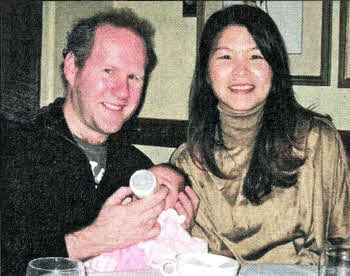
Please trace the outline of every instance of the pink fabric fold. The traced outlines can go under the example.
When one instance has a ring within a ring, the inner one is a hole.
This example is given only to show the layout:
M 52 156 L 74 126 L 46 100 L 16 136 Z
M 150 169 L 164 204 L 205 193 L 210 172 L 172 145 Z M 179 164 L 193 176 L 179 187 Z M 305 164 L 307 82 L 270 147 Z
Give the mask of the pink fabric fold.
M 157 221 L 161 226 L 161 233 L 154 239 L 142 242 L 132 246 L 123 249 L 119 249 L 109 253 L 105 253 L 90 259 L 84 263 L 87 272 L 104 272 L 127 271 L 158 269 L 161 262 L 167 259 L 172 259 L 178 254 L 188 252 L 208 252 L 208 244 L 203 240 L 195 237 L 191 237 L 189 233 L 181 226 L 185 220 L 185 216 L 179 216 L 174 209 L 169 209 L 162 212 L 159 216 Z

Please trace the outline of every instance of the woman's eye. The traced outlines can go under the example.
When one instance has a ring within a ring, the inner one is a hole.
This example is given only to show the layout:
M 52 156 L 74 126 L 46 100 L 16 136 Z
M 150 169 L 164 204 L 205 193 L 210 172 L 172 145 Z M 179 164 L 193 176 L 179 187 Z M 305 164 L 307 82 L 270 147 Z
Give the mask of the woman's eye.
M 218 57 L 220 59 L 230 59 L 232 58 L 228 55 L 223 55 Z
M 104 72 L 108 74 L 110 74 L 112 71 L 112 69 L 107 68 L 103 70 L 105 71 Z

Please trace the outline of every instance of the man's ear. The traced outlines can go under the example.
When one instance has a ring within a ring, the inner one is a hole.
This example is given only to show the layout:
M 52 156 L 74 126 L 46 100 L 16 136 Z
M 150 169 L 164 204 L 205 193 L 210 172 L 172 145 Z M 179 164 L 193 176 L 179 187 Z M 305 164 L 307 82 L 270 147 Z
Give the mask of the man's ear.
M 69 52 L 66 56 L 64 62 L 64 73 L 69 86 L 73 86 L 75 81 L 76 74 L 77 74 L 79 69 L 78 68 L 75 63 L 76 62 L 76 58 L 74 54 L 71 52 Z

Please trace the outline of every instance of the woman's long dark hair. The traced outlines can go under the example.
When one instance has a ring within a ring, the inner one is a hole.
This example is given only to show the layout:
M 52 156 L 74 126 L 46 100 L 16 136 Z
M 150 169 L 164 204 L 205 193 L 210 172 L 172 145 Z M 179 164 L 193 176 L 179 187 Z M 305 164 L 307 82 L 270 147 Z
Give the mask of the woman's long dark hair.
M 189 107 L 188 145 L 193 160 L 197 164 L 208 169 L 216 176 L 225 179 L 229 178 L 218 168 L 214 155 L 216 149 L 225 147 L 223 142 L 217 106 L 218 101 L 208 80 L 208 68 L 211 52 L 221 33 L 228 27 L 233 25 L 244 26 L 252 36 L 264 57 L 270 66 L 273 73 L 271 89 L 265 103 L 262 118 L 259 124 L 259 129 L 256 139 L 260 142 L 255 144 L 247 174 L 244 179 L 243 192 L 246 198 L 254 204 L 260 203 L 263 196 L 271 192 L 272 186 L 287 187 L 295 185 L 297 181 L 297 170 L 305 161 L 292 155 L 293 146 L 296 146 L 295 132 L 297 116 L 308 118 L 316 114 L 300 106 L 295 99 L 291 81 L 288 60 L 288 56 L 283 39 L 276 25 L 270 16 L 259 8 L 247 5 L 234 5 L 214 13 L 207 21 L 201 36 L 194 77 L 191 88 Z

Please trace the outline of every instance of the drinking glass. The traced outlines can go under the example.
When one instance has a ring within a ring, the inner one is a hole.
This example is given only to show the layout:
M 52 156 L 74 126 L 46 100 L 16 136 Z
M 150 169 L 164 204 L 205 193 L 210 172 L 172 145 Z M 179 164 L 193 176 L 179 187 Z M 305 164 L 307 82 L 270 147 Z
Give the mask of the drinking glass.
M 333 247 L 328 245 L 322 252 L 320 257 L 319 266 L 319 276 L 350 276 L 350 248 L 338 247 Z
M 80 261 L 72 260 L 62 257 L 42 257 L 44 258 L 39 258 L 29 261 L 26 272 L 26 276 L 43 276 L 41 275 L 50 276 L 85 276 L 83 264 Z

